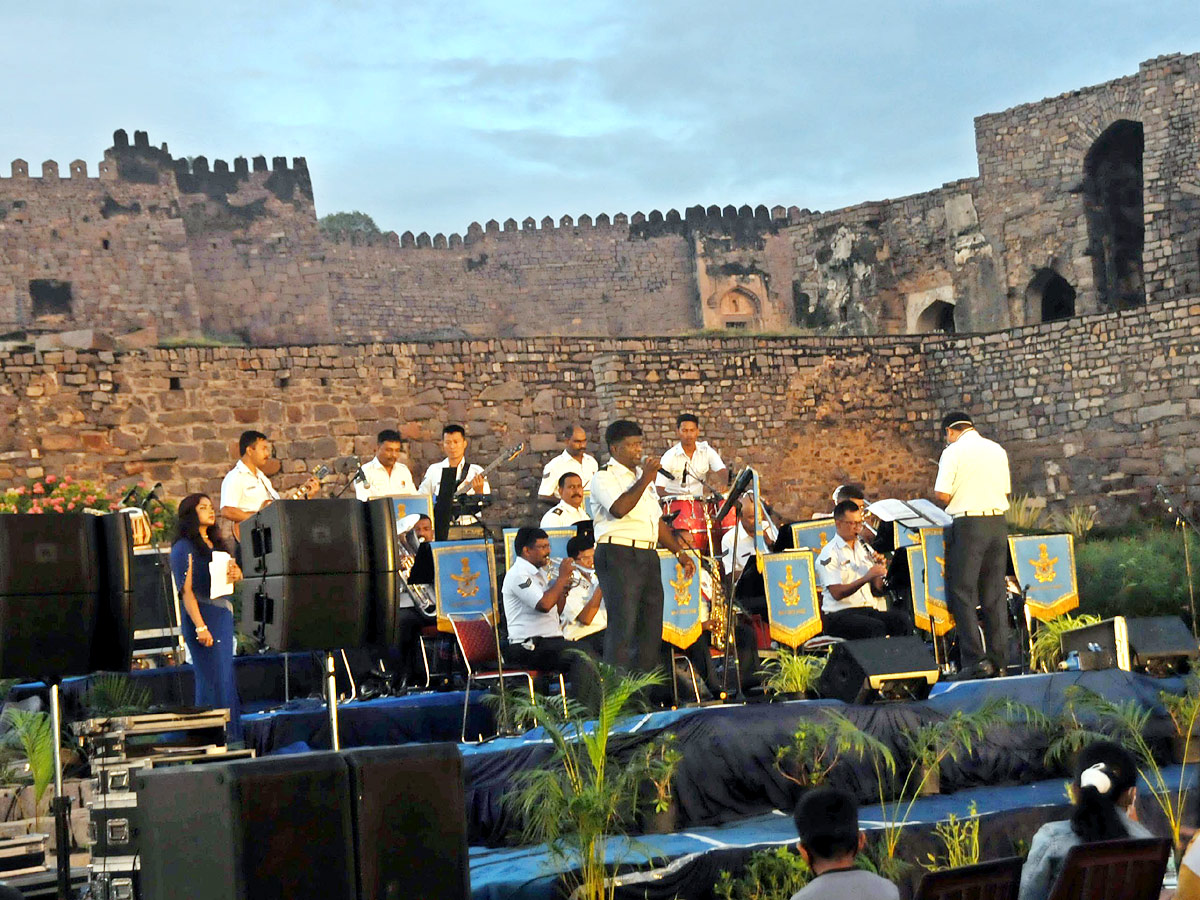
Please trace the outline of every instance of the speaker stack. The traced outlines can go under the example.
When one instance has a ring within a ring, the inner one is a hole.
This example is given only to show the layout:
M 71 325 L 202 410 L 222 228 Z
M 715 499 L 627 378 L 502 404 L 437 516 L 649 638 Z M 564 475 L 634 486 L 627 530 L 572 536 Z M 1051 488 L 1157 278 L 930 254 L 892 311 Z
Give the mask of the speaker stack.
M 470 896 L 462 763 L 456 744 L 357 749 L 348 753 L 320 752 L 206 766 L 202 768 L 142 772 L 136 779 L 143 824 L 141 879 L 145 900 L 344 900 L 398 900 L 415 896 L 427 900 L 465 900 Z
M 1064 658 L 1074 651 L 1078 656 L 1081 670 L 1116 668 L 1159 676 L 1186 674 L 1200 653 L 1196 638 L 1180 618 L 1173 616 L 1129 618 L 1119 616 L 1063 633 L 1060 638 L 1061 650 Z
M 246 631 L 260 630 L 267 645 L 282 652 L 361 647 L 376 641 L 377 619 L 372 598 L 365 507 L 355 499 L 312 499 L 275 501 L 242 525 L 244 559 L 248 540 L 253 559 L 243 569 L 247 585 L 243 600 L 242 623 Z

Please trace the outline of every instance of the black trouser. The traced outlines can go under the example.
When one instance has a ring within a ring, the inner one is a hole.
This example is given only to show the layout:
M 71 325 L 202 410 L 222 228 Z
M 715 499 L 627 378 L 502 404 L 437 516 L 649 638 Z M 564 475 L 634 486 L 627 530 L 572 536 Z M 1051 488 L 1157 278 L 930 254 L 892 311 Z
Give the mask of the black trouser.
M 414 607 L 399 607 L 396 611 L 397 617 L 395 629 L 396 651 L 403 667 L 402 674 L 408 685 L 415 685 L 424 679 L 424 664 L 419 647 L 420 633 L 425 626 L 431 624 L 432 620 L 423 615 Z
M 595 553 L 595 569 L 604 598 L 607 614 L 604 644 L 604 661 L 620 669 L 650 672 L 659 666 L 664 602 L 659 559 L 656 551 L 601 542 L 597 545 Z
M 902 610 L 879 610 L 867 607 L 848 609 L 822 614 L 822 632 L 827 635 L 852 640 L 911 634 L 913 629 L 912 619 Z
M 570 641 L 563 637 L 535 637 L 527 640 L 534 645 L 532 649 L 526 648 L 522 643 L 507 643 L 503 651 L 505 662 L 515 667 L 564 674 L 572 687 L 572 693 L 594 711 L 597 700 L 598 687 L 585 660 L 580 656 L 580 652 L 595 659 L 599 655 L 589 638 L 578 641 Z M 541 689 L 546 690 L 546 685 L 539 685 Z
M 1002 515 L 957 518 L 945 532 L 947 602 L 955 621 L 961 669 L 977 666 L 986 655 L 1002 674 L 1006 670 L 1009 633 L 1005 581 L 1008 551 L 1006 523 Z M 976 606 L 982 611 L 982 625 L 987 644 L 986 654 L 979 633 L 980 618 Z
M 694 643 L 684 651 L 694 667 L 715 694 L 726 686 L 731 695 L 736 692 L 738 685 L 736 677 L 731 671 L 726 685 L 721 674 L 717 668 L 717 660 L 721 657 L 713 657 L 710 651 L 712 644 L 711 633 L 705 630 Z M 742 686 L 745 687 L 751 684 L 758 665 L 758 648 L 757 639 L 753 627 L 742 623 L 735 623 L 733 631 L 736 650 L 736 658 Z

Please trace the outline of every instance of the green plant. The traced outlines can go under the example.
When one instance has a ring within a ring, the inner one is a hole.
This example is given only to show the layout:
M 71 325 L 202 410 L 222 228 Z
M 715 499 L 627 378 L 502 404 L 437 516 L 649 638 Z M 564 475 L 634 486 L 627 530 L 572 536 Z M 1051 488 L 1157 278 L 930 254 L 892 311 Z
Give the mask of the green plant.
M 714 888 L 714 895 L 721 900 L 788 900 L 812 879 L 812 871 L 803 856 L 794 849 L 793 845 L 787 845 L 768 850 L 756 851 L 750 855 L 741 874 L 735 879 L 730 871 L 722 871 Z
M 1048 762 L 1063 764 L 1083 747 L 1097 740 L 1115 741 L 1128 749 L 1138 761 L 1139 772 L 1148 785 L 1155 800 L 1166 818 L 1175 846 L 1180 846 L 1180 833 L 1189 790 L 1189 765 L 1182 765 L 1177 784 L 1171 785 L 1156 758 L 1146 737 L 1147 726 L 1154 713 L 1153 709 L 1143 707 L 1135 700 L 1116 702 L 1075 684 L 1067 692 L 1065 710 L 1058 737 L 1051 742 L 1046 754 Z M 1187 676 L 1185 696 L 1179 699 L 1160 691 L 1160 700 L 1184 741 L 1185 760 L 1200 716 L 1200 677 L 1193 673 Z
M 1118 615 L 1132 616 L 1179 615 L 1189 611 L 1189 580 L 1193 590 L 1200 590 L 1200 567 L 1194 566 L 1190 580 L 1184 553 L 1184 540 L 1189 542 L 1190 554 L 1194 559 L 1200 550 L 1200 544 L 1195 535 L 1157 526 L 1149 526 L 1127 536 L 1100 538 L 1094 534 L 1076 548 L 1076 564 L 1080 597 L 1080 610 L 1106 618 Z
M 847 755 L 860 760 L 869 757 L 882 760 L 889 771 L 895 771 L 895 761 L 891 750 L 877 739 L 863 731 L 843 714 L 823 707 L 813 719 L 805 719 L 796 727 L 791 743 L 777 749 L 775 765 L 784 777 L 804 787 L 816 786 L 824 783 L 835 766 Z
M 128 675 L 113 673 L 106 673 L 97 676 L 85 692 L 83 704 L 90 714 L 97 717 L 124 715 L 146 711 L 150 707 L 151 694 L 148 688 L 137 685 Z
M 1061 644 L 1061 634 L 1082 627 L 1095 624 L 1100 621 L 1100 616 L 1089 614 L 1063 615 L 1047 621 L 1039 620 L 1033 636 L 1031 659 L 1032 667 L 1044 672 L 1055 672 L 1062 659 Z
M 125 489 L 118 486 L 104 486 L 92 481 L 75 479 L 70 475 L 60 477 L 52 473 L 37 479 L 26 479 L 25 483 L 0 491 L 0 513 L 19 513 L 42 514 L 79 512 L 89 511 L 105 513 L 118 510 Z M 150 505 L 149 514 L 153 540 L 160 541 L 174 531 L 176 514 L 174 504 L 165 502 Z M 137 484 L 131 503 L 141 505 L 151 491 L 148 485 Z
M 764 662 L 762 666 L 763 678 L 763 689 L 769 694 L 801 694 L 806 693 L 815 686 L 824 668 L 824 660 L 818 657 L 788 649 L 781 649 L 777 656 Z
M 967 817 L 960 819 L 955 813 L 950 813 L 947 819 L 937 823 L 933 832 L 945 849 L 945 854 L 941 857 L 931 853 L 927 854 L 928 862 L 921 865 L 929 871 L 941 871 L 978 863 L 980 855 L 979 833 L 980 821 L 976 805 L 972 800 Z
M 1081 542 L 1096 526 L 1098 522 L 1098 515 L 1096 510 L 1092 507 L 1080 505 L 1073 505 L 1064 513 L 1059 512 L 1051 515 L 1050 526 L 1053 530 L 1071 534 L 1076 542 Z
M 1027 494 L 1012 496 L 1008 510 L 1005 514 L 1006 522 L 1011 531 L 1034 531 L 1038 529 L 1040 520 L 1044 512 L 1045 501 Z
M 11 726 L 16 741 L 23 750 L 33 779 L 35 810 L 40 803 L 44 794 L 54 777 L 54 737 L 49 714 L 8 707 L 3 711 L 3 720 Z
M 616 885 L 606 881 L 606 866 L 620 861 L 607 859 L 607 838 L 624 833 L 641 810 L 649 806 L 664 812 L 670 799 L 670 782 L 681 758 L 669 738 L 655 738 L 618 760 L 609 748 L 609 738 L 621 718 L 629 713 L 648 689 L 665 681 L 662 673 L 626 674 L 588 657 L 586 663 L 598 685 L 595 722 L 581 703 L 569 701 L 566 713 L 558 700 L 547 702 L 514 695 L 515 715 L 529 715 L 545 732 L 553 747 L 553 756 L 544 766 L 519 774 L 504 801 L 523 824 L 523 839 L 528 843 L 545 843 L 557 860 L 568 864 L 568 881 L 574 883 L 578 900 L 611 900 Z

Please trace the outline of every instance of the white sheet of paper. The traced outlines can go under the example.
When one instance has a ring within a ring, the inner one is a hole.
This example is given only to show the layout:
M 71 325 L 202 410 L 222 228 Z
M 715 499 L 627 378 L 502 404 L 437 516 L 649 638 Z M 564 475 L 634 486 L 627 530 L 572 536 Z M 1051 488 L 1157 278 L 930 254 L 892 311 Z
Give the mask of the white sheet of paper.
M 895 499 L 883 499 L 870 504 L 867 510 L 885 521 L 897 521 L 910 528 L 945 526 L 953 522 L 952 517 L 930 501 L 925 499 L 917 499 L 906 501 Z
M 228 566 L 232 558 L 229 553 L 222 551 L 214 551 L 209 566 L 211 584 L 210 597 L 215 598 L 230 595 L 233 591 L 233 584 L 228 577 Z

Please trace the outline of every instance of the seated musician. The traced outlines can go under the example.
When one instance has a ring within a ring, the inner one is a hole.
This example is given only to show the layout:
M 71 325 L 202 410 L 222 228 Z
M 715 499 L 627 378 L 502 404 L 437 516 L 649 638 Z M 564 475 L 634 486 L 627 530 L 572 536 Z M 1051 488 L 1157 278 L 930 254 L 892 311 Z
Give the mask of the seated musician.
M 550 559 L 550 543 L 546 532 L 540 528 L 521 527 L 515 536 L 514 547 L 516 558 L 503 579 L 502 595 L 509 640 L 502 653 L 508 663 L 517 667 L 565 673 L 572 665 L 572 658 L 564 652 L 570 647 L 560 624 L 560 616 L 565 606 L 575 564 L 571 557 L 564 558 L 551 582 L 543 568 Z
M 560 617 L 564 637 L 598 659 L 603 655 L 603 632 L 607 625 L 607 614 L 598 580 L 594 571 L 594 539 L 589 535 L 577 535 L 568 541 L 567 554 L 575 563 L 575 576 L 571 581 Z
M 859 538 L 863 525 L 863 512 L 857 499 L 845 499 L 833 509 L 837 534 L 817 555 L 815 567 L 818 586 L 822 588 L 821 603 L 824 634 L 847 639 L 856 639 L 910 634 L 913 626 L 910 617 L 901 610 L 888 610 L 883 581 L 887 571 L 880 558 L 865 546 Z
M 660 470 L 670 473 L 670 478 L 660 473 L 654 485 L 660 496 L 678 495 L 700 497 L 709 493 L 712 489 L 708 482 L 710 474 L 724 476 L 720 480 L 723 486 L 728 483 L 730 473 L 717 451 L 705 441 L 699 441 L 699 419 L 695 414 L 685 413 L 677 417 L 677 433 L 680 440 L 661 457 Z
M 384 429 L 377 434 L 377 449 L 373 458 L 360 468 L 365 479 L 365 484 L 355 483 L 354 489 L 357 499 L 364 501 L 381 497 L 415 493 L 416 489 L 410 470 L 400 459 L 402 448 L 402 438 L 398 431 L 391 429 Z
M 544 529 L 571 526 L 591 518 L 583 507 L 584 487 L 581 477 L 576 472 L 567 472 L 560 476 L 557 483 L 557 488 L 562 500 L 542 516 L 540 527 Z

